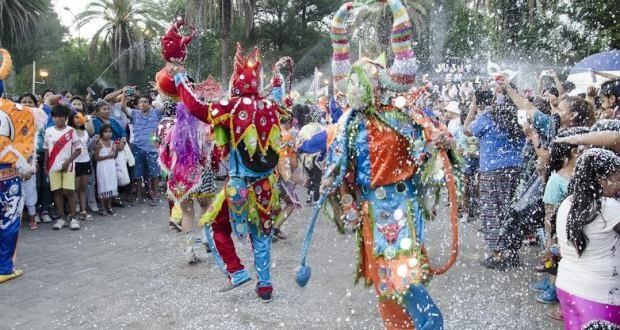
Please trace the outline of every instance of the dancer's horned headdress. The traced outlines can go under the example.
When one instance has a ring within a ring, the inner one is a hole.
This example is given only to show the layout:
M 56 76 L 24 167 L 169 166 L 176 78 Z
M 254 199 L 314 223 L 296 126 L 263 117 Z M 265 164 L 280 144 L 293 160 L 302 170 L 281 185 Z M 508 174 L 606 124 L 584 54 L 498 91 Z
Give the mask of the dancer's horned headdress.
M 237 49 L 234 61 L 234 66 L 230 84 L 231 91 L 230 92 L 231 96 L 250 95 L 255 95 L 259 93 L 260 87 L 260 80 L 261 68 L 260 53 L 257 47 L 254 47 L 247 57 L 243 57 L 243 50 L 241 45 L 237 43 Z

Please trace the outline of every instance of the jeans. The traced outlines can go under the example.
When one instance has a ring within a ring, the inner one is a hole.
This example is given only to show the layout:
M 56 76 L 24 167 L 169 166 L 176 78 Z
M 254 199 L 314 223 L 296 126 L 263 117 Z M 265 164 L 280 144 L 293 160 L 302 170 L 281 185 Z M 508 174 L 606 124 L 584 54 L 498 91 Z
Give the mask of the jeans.
M 38 198 L 36 206 L 37 209 L 37 213 L 44 213 L 49 211 L 51 205 L 52 197 L 50 187 L 49 177 L 46 173 L 44 166 L 44 152 L 37 152 L 37 163 L 36 182 L 36 186 Z

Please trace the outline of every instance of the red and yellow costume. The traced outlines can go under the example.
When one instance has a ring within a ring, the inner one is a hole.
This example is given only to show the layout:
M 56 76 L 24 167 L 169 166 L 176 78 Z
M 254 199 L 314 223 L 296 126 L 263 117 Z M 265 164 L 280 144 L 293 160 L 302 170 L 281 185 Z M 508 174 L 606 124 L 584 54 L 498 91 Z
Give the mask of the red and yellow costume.
M 36 127 L 33 111 L 29 108 L 2 98 L 3 90 L 0 88 L 0 208 L 1 212 L 0 217 L 0 283 L 22 275 L 22 271 L 14 269 L 14 257 L 20 225 L 20 219 L 24 204 L 21 185 L 22 181 L 20 174 L 21 170 L 29 169 L 28 159 L 31 159 L 35 146 Z M 11 70 L 11 62 L 9 53 L 5 49 L 0 49 L 3 60 L 0 70 L 0 86 Z
M 226 271 L 233 285 L 247 281 L 249 276 L 237 256 L 231 236 L 232 231 L 242 238 L 249 234 L 252 241 L 256 270 L 259 278 L 257 289 L 259 294 L 273 291 L 269 272 L 270 262 L 271 229 L 280 211 L 279 194 L 274 170 L 279 160 L 280 140 L 279 113 L 285 111 L 276 103 L 259 95 L 261 65 L 258 49 L 252 50 L 246 59 L 242 56 L 242 48 L 238 45 L 230 87 L 230 98 L 214 102 L 205 102 L 198 99 L 188 84 L 187 78 L 183 73 L 174 77 L 180 98 L 192 115 L 213 126 L 216 145 L 224 149 L 229 156 L 229 175 L 225 189 L 218 193 L 208 211 L 203 215 L 201 222 L 211 227 L 217 255 L 221 256 Z

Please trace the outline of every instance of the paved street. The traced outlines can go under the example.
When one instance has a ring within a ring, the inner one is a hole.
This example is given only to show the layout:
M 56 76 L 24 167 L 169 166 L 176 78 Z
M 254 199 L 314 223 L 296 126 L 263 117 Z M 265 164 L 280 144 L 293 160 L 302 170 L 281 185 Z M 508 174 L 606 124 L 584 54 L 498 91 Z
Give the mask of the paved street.
M 295 283 L 292 275 L 298 263 L 300 246 L 310 214 L 309 207 L 293 215 L 289 223 L 283 228 L 290 239 L 275 243 L 273 248 L 272 267 L 275 289 L 274 301 L 270 304 L 259 303 L 251 285 L 227 295 L 220 295 L 215 292 L 226 282 L 210 257 L 196 265 L 186 265 L 180 257 L 180 235 L 168 228 L 166 208 L 140 207 L 119 209 L 117 218 L 100 218 L 84 223 L 81 231 L 53 231 L 50 224 L 42 224 L 36 232 L 23 227 L 18 247 L 18 265 L 26 272 L 22 278 L 0 285 L 0 329 L 70 329 L 85 328 L 122 329 L 261 329 L 272 328 L 295 329 L 315 328 L 326 329 L 382 329 L 373 292 L 360 286 L 354 287 L 352 277 L 355 260 L 354 236 L 340 236 L 331 223 L 324 221 L 318 226 L 310 259 L 314 274 L 307 287 L 301 290 Z M 429 289 L 444 314 L 447 329 L 561 329 L 561 324 L 549 320 L 544 314 L 550 307 L 536 303 L 527 285 L 539 277 L 529 270 L 534 262 L 535 249 L 528 247 L 522 250 L 526 267 L 522 270 L 506 273 L 484 270 L 477 263 L 481 255 L 482 239 L 476 236 L 478 223 L 461 225 L 461 252 L 458 263 L 447 275 L 436 277 Z M 448 221 L 433 222 L 429 227 L 429 250 L 433 258 L 445 260 L 449 240 Z M 246 265 L 250 265 L 250 243 L 238 242 L 237 248 Z

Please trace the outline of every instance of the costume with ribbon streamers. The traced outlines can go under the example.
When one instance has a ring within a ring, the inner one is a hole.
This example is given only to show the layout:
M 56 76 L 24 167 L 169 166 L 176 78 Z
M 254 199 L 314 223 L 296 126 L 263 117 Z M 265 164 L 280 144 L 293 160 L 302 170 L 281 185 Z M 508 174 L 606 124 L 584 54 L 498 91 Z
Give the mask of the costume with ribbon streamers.
M 224 147 L 229 155 L 229 175 L 224 189 L 217 194 L 211 206 L 201 219 L 201 223 L 208 225 L 206 230 L 212 229 L 212 238 L 214 242 L 216 255 L 220 256 L 232 285 L 248 282 L 249 276 L 237 256 L 231 236 L 232 231 L 240 237 L 250 236 L 254 254 L 255 267 L 258 274 L 257 294 L 261 295 L 272 292 L 270 272 L 271 229 L 280 211 L 279 195 L 274 170 L 279 160 L 280 138 L 279 113 L 284 111 L 276 102 L 259 96 L 261 65 L 258 48 L 253 49 L 247 58 L 243 57 L 241 46 L 238 45 L 230 87 L 230 98 L 215 102 L 201 101 L 189 86 L 186 74 L 180 73 L 175 76 L 176 86 L 181 99 L 192 115 L 213 126 L 216 145 Z
M 176 111 L 176 123 L 171 126 L 164 139 L 164 143 L 160 144 L 159 162 L 168 174 L 167 189 L 169 197 L 176 203 L 180 203 L 189 198 L 198 197 L 209 197 L 215 190 L 213 174 L 211 170 L 211 153 L 213 149 L 213 143 L 211 139 L 211 129 L 210 125 L 202 122 L 190 114 L 183 103 L 178 103 Z
M 332 22 L 334 86 L 345 93 L 351 110 L 341 116 L 337 127 L 336 140 L 329 146 L 323 180 L 324 191 L 313 214 L 302 250 L 302 262 L 297 274 L 297 284 L 306 285 L 310 276 L 310 268 L 307 264 L 307 256 L 320 206 L 333 190 L 343 188 L 349 192 L 340 191 L 340 202 L 343 208 L 344 221 L 357 227 L 358 256 L 356 280 L 364 279 L 366 285 L 373 285 L 379 299 L 379 311 L 387 329 L 443 329 L 443 316 L 425 288 L 433 274 L 443 273 L 454 263 L 457 252 L 457 229 L 458 223 L 456 183 L 452 174 L 452 163 L 457 159 L 434 147 L 434 139 L 443 140 L 448 135 L 446 127 L 407 101 L 407 95 L 413 86 L 417 69 L 416 59 L 412 47 L 412 28 L 406 9 L 399 0 L 365 1 L 366 6 L 388 6 L 394 18 L 391 34 L 394 61 L 390 68 L 379 62 L 364 59 L 352 66 L 349 60 L 349 41 L 345 24 L 348 15 L 358 3 L 346 3 L 339 9 Z M 425 250 L 424 223 L 432 213 L 427 197 L 432 177 L 445 174 L 451 205 L 451 217 L 453 228 L 452 254 L 449 262 L 438 270 L 429 264 Z
M 14 268 L 14 258 L 20 226 L 20 219 L 24 204 L 24 199 L 22 195 L 22 180 L 19 173 L 27 171 L 33 166 L 28 161 L 34 157 L 36 128 L 33 110 L 0 97 L 0 211 L 0 268 L 0 283 L 20 276 L 24 272 Z M 9 52 L 0 48 L 0 55 L 2 55 L 2 64 L 0 68 L 0 96 L 4 93 L 1 89 L 3 82 L 9 75 L 12 63 Z

